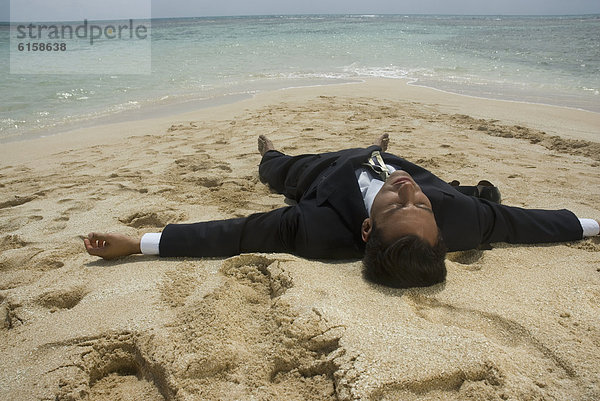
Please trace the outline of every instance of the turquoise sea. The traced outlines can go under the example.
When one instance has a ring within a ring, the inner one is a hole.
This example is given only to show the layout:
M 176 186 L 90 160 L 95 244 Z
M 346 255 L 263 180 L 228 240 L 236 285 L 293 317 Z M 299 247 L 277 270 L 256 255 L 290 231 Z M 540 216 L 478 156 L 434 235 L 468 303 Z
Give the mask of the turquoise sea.
M 409 80 L 413 84 L 427 86 L 457 93 L 496 99 L 505 99 L 564 106 L 600 112 L 600 15 L 551 17 L 374 15 L 312 15 L 306 16 L 217 17 L 166 19 L 152 19 L 151 24 L 151 75 L 103 74 L 83 66 L 76 74 L 53 75 L 35 74 L 9 74 L 9 25 L 0 26 L 0 143 L 59 132 L 73 127 L 190 110 L 204 106 L 233 101 L 263 91 L 280 88 L 354 81 L 367 77 L 383 77 Z

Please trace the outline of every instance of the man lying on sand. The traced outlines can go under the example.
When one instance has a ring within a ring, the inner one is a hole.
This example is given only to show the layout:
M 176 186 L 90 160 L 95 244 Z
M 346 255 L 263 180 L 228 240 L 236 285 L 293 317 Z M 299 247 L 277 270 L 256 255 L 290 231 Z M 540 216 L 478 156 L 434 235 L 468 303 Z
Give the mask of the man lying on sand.
M 258 139 L 258 149 L 262 157 L 259 167 L 260 178 L 278 192 L 298 203 L 294 205 L 246 217 L 189 224 L 170 224 L 160 233 L 145 234 L 141 239 L 117 234 L 90 233 L 84 241 L 87 253 L 109 259 L 139 253 L 166 256 L 231 256 L 246 252 L 285 252 L 308 258 L 337 259 L 363 258 L 366 277 L 375 282 L 401 288 L 432 285 L 444 281 L 446 275 L 445 260 L 446 251 L 468 250 L 494 242 L 522 243 L 541 243 L 571 241 L 600 234 L 600 222 L 592 219 L 580 219 L 568 210 L 546 210 L 517 208 L 496 203 L 498 197 L 484 198 L 465 194 L 428 171 L 400 157 L 386 153 L 390 137 L 386 134 L 378 138 L 373 146 L 320 154 L 288 156 L 276 150 L 269 139 L 261 135 Z

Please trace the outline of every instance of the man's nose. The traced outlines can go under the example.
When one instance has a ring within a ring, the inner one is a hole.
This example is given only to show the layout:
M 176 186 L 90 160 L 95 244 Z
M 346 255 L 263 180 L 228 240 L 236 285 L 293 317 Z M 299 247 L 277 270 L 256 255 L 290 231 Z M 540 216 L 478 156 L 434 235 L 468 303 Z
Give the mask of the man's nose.
M 415 198 L 415 185 L 411 182 L 405 182 L 398 190 L 398 194 L 400 198 L 403 203 L 413 203 Z

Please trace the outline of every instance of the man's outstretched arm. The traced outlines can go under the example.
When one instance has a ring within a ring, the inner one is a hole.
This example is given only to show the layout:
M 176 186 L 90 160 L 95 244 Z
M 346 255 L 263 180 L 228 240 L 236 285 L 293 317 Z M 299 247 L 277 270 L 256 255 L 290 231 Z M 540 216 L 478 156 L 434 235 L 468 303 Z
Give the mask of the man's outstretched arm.
M 294 253 L 296 244 L 299 218 L 299 212 L 296 207 L 289 206 L 264 213 L 257 213 L 247 217 L 187 224 L 171 224 L 166 226 L 160 234 L 145 234 L 152 236 L 156 235 L 159 239 L 158 247 L 150 246 L 148 242 L 144 243 L 143 239 L 130 237 L 120 234 L 113 234 L 91 233 L 84 240 L 85 249 L 89 254 L 107 259 L 112 259 L 139 253 L 150 254 L 157 254 L 161 256 L 220 257 L 224 256 L 229 257 L 245 252 L 283 252 Z
M 87 252 L 91 255 L 101 257 L 108 260 L 135 254 L 141 254 L 140 243 L 140 239 L 129 237 L 121 234 L 111 233 L 107 234 L 101 233 L 90 233 L 87 238 L 84 238 L 84 244 Z
M 600 222 L 596 219 L 585 219 L 579 218 L 571 211 L 564 209 L 558 210 L 528 209 L 486 202 L 485 207 L 479 208 L 480 243 L 504 242 L 522 244 L 547 243 L 574 241 L 599 235 L 600 229 Z

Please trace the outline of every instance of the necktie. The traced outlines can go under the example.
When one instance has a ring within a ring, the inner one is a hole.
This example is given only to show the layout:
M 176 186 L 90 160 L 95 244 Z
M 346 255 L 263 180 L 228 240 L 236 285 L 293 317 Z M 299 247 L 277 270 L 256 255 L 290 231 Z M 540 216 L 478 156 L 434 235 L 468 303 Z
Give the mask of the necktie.
M 383 159 L 379 151 L 374 151 L 369 158 L 367 163 L 363 163 L 363 165 L 370 167 L 379 177 L 383 182 L 390 176 L 390 172 Z

